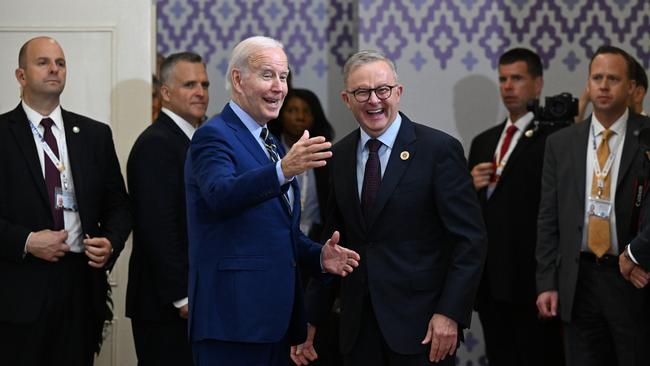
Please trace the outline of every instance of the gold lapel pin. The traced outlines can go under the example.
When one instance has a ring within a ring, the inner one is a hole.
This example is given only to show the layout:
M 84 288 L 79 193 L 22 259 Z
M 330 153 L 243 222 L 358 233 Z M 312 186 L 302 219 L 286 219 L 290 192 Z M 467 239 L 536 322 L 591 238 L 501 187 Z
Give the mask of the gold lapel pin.
M 79 127 L 75 126 L 72 128 L 73 133 L 79 133 L 80 131 Z
M 400 154 L 401 161 L 402 160 L 406 161 L 405 160 L 409 159 L 410 155 L 408 151 L 402 151 Z
M 530 129 L 525 132 L 525 136 L 529 138 L 533 136 L 534 133 L 532 129 Z

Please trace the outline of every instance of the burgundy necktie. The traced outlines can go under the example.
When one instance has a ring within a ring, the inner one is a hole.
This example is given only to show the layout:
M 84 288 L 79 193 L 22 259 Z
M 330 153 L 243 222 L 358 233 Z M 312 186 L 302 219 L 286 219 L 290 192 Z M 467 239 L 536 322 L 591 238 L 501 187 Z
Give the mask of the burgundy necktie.
M 54 226 L 53 230 L 60 230 L 64 229 L 63 208 L 56 208 L 55 195 L 55 188 L 57 187 L 61 188 L 60 172 L 44 151 L 45 181 L 50 202 L 50 206 L 54 221 Z M 58 159 L 59 155 L 58 146 L 51 129 L 54 122 L 49 118 L 44 118 L 41 122 L 41 124 L 44 128 L 44 133 L 43 138 L 54 154 Z
M 376 197 L 381 181 L 381 163 L 378 154 L 378 150 L 382 145 L 381 141 L 375 139 L 371 139 L 366 143 L 369 152 L 367 161 L 365 166 L 364 177 L 361 195 L 361 207 L 365 217 L 367 217 L 375 201 Z

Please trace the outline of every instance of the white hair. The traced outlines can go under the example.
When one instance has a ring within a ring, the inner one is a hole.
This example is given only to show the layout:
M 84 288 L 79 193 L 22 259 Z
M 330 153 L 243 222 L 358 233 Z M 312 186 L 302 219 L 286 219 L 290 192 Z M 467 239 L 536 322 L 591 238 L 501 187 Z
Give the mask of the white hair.
M 232 86 L 232 71 L 236 68 L 243 74 L 249 72 L 249 58 L 262 49 L 275 48 L 283 49 L 284 48 L 281 42 L 272 38 L 263 36 L 254 36 L 246 39 L 237 44 L 233 50 L 229 62 L 226 78 L 226 90 L 231 90 Z

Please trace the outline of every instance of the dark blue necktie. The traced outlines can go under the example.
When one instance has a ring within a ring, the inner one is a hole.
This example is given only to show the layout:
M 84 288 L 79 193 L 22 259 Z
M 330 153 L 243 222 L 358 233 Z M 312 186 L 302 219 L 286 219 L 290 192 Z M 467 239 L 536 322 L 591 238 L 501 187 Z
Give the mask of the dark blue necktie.
M 371 139 L 366 143 L 369 152 L 367 161 L 365 166 L 364 177 L 361 195 L 361 206 L 365 217 L 368 217 L 371 210 L 374 204 L 381 181 L 381 163 L 378 154 L 378 150 L 382 145 L 381 141 L 375 139 Z
M 54 226 L 53 230 L 60 230 L 64 229 L 63 208 L 56 208 L 55 195 L 55 189 L 61 186 L 60 172 L 44 151 L 45 180 L 52 213 L 54 221 Z M 44 128 L 44 133 L 43 138 L 54 154 L 58 159 L 59 153 L 57 143 L 51 129 L 54 122 L 49 118 L 45 118 L 40 123 Z
M 263 139 L 264 145 L 269 155 L 270 160 L 274 163 L 276 163 L 281 159 L 277 151 L 277 147 L 272 136 L 269 132 L 267 128 L 263 128 L 259 136 Z M 289 212 L 292 213 L 292 209 L 288 195 L 288 191 L 284 191 L 282 195 L 283 200 Z

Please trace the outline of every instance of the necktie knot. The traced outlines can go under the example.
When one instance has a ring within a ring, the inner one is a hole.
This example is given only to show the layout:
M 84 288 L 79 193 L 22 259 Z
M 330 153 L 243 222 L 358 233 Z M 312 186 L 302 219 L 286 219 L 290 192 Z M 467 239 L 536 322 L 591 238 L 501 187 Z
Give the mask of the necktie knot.
M 506 131 L 506 135 L 512 136 L 518 129 L 516 125 L 513 124 L 509 126 Z
M 382 145 L 382 142 L 376 139 L 371 139 L 367 141 L 367 145 L 370 153 L 377 153 L 379 149 Z
M 52 125 L 53 127 L 54 122 L 52 119 L 48 118 L 45 118 L 41 120 L 40 124 L 46 129 L 51 129 Z
M 602 140 L 601 144 L 606 143 L 607 143 L 610 138 L 615 134 L 612 130 L 606 129 L 601 132 L 602 136 Z

